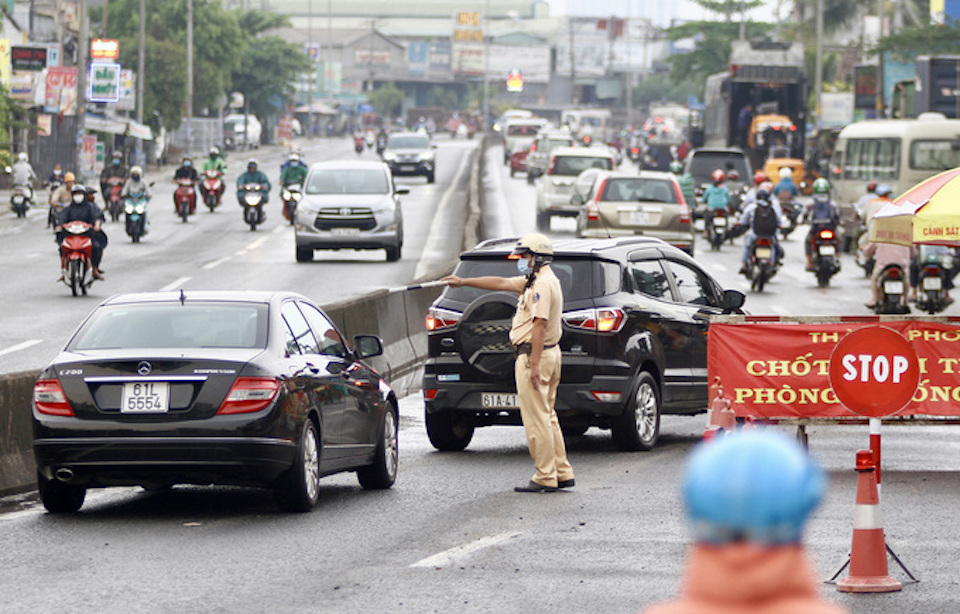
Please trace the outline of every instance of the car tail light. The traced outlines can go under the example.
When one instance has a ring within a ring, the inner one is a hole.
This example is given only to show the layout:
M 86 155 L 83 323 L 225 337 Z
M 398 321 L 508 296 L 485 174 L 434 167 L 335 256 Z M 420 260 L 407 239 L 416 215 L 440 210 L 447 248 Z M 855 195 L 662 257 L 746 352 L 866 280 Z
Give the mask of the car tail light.
M 619 402 L 621 398 L 621 392 L 595 391 L 590 391 L 590 394 L 598 401 L 611 403 L 615 402 Z
M 586 216 L 588 220 L 593 221 L 598 221 L 600 217 L 599 208 L 598 204 L 594 201 L 590 201 L 587 205 L 586 210 Z
M 554 157 L 550 159 L 549 165 L 547 171 L 546 175 L 553 175 L 555 166 L 556 158 Z
M 530 152 L 535 152 L 537 149 L 537 145 L 535 141 L 534 143 L 532 143 L 529 149 Z
M 688 224 L 692 223 L 692 219 L 690 209 L 681 196 L 679 200 L 680 224 Z
M 432 307 L 428 309 L 426 320 L 426 327 L 428 331 L 434 331 L 452 327 L 457 325 L 462 315 L 461 313 L 439 308 Z
M 823 240 L 828 241 L 832 241 L 834 238 L 834 231 L 830 229 L 822 229 L 819 233 L 819 237 Z
M 240 377 L 235 382 L 218 410 L 217 414 L 230 414 L 255 412 L 264 409 L 271 404 L 277 395 L 280 387 L 279 383 L 275 378 L 252 377 Z
M 437 389 L 427 389 L 423 390 L 424 400 L 433 400 L 437 397 L 439 390 Z
M 626 319 L 625 313 L 620 308 L 601 308 L 597 309 L 587 309 L 566 313 L 563 317 L 564 322 L 570 327 L 583 330 L 589 330 L 599 332 L 619 332 L 624 326 Z
M 635 147 L 631 148 L 631 154 L 635 155 L 639 154 L 639 150 L 640 151 L 638 147 Z
M 58 380 L 54 379 L 45 379 L 37 381 L 34 387 L 33 399 L 36 407 L 39 412 L 44 414 L 66 416 L 73 416 L 74 413 Z

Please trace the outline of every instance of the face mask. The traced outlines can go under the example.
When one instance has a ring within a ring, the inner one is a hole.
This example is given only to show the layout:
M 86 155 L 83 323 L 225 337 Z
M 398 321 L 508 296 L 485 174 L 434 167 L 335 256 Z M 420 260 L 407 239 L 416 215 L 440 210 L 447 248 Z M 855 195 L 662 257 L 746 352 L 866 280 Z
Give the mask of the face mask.
M 187 161 L 188 162 L 184 162 L 184 167 L 189 167 L 191 166 L 191 162 Z
M 77 204 L 81 204 L 84 200 L 85 199 L 84 195 L 78 194 L 76 194 L 72 196 L 72 201 Z
M 525 258 L 520 258 L 517 262 L 517 268 L 520 274 L 527 275 L 531 271 L 531 267 L 529 265 L 529 261 Z
M 132 179 L 136 181 L 139 181 L 141 177 L 139 174 L 132 174 Z

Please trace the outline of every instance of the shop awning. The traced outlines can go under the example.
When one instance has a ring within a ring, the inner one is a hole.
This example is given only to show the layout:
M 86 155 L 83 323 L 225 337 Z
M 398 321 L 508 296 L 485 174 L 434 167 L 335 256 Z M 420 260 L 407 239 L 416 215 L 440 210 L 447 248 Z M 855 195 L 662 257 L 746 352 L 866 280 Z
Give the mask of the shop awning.
M 148 126 L 137 122 L 131 119 L 123 118 L 110 118 L 100 115 L 87 113 L 85 119 L 85 128 L 88 130 L 105 132 L 113 134 L 128 135 L 141 140 L 153 140 L 152 129 Z

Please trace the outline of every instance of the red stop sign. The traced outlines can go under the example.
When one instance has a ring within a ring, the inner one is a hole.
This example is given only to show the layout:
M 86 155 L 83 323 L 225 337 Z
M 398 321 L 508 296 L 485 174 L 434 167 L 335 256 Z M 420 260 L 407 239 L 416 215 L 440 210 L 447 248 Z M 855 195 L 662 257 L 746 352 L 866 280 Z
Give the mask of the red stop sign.
M 858 329 L 846 335 L 836 346 L 831 356 L 829 371 L 830 383 L 839 401 L 850 410 L 865 416 L 880 417 L 893 414 L 901 410 L 912 398 L 918 386 L 920 375 L 919 361 L 915 350 L 903 336 L 892 329 L 877 326 Z

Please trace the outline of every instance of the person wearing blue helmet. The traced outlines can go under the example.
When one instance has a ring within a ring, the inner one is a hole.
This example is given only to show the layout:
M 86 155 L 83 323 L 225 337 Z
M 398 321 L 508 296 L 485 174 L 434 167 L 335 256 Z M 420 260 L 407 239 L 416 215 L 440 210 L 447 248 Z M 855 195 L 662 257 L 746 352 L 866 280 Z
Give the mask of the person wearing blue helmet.
M 805 614 L 839 614 L 847 611 L 843 607 L 821 600 L 810 562 L 800 542 L 805 522 L 822 499 L 825 489 L 824 473 L 794 441 L 774 432 L 752 430 L 739 432 L 701 446 L 692 454 L 685 471 L 683 493 L 686 511 L 695 542 L 688 558 L 681 597 L 672 603 L 653 605 L 645 614 L 711 614 L 723 612 L 782 614 L 801 612 Z

